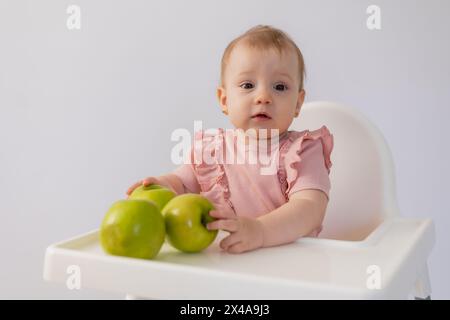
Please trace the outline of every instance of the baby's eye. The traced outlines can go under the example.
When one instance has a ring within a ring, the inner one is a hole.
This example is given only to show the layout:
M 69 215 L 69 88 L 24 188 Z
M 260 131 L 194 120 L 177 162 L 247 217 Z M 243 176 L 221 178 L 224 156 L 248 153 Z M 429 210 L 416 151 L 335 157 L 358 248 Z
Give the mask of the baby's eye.
M 249 89 L 253 88 L 253 85 L 251 83 L 247 82 L 240 85 L 240 87 L 244 89 Z
M 285 91 L 287 90 L 287 86 L 283 84 L 277 84 L 276 86 L 275 84 L 275 89 L 279 91 Z

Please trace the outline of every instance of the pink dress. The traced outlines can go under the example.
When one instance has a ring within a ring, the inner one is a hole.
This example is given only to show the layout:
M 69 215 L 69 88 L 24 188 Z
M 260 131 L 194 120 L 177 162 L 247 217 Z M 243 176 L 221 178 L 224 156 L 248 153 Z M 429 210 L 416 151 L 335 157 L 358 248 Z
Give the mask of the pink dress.
M 209 199 L 220 212 L 226 216 L 243 216 L 256 218 L 270 212 L 289 201 L 289 197 L 296 192 L 305 189 L 313 189 L 322 190 L 329 198 L 330 184 L 329 173 L 332 165 L 330 157 L 333 147 L 333 137 L 325 125 L 315 131 L 288 131 L 280 137 L 278 145 L 263 146 L 255 148 L 253 144 L 246 145 L 240 152 L 236 151 L 237 137 L 235 129 L 219 129 L 214 133 L 208 133 L 202 130 L 195 133 L 194 144 L 191 149 L 190 162 L 177 167 L 172 173 L 181 179 L 187 192 L 201 194 Z M 247 161 L 238 164 L 236 160 L 229 164 L 228 152 L 235 149 L 235 155 L 246 156 Z M 248 160 L 251 155 L 257 155 L 263 149 L 271 166 L 266 162 L 258 161 L 252 163 Z M 262 172 L 265 167 L 267 172 Z

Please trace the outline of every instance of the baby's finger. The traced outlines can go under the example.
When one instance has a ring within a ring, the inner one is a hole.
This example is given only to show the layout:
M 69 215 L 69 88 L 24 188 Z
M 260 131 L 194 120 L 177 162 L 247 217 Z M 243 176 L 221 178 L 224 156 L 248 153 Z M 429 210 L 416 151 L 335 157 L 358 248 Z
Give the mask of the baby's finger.
M 239 242 L 227 247 L 226 251 L 229 253 L 241 253 L 246 251 L 247 249 L 243 242 Z
M 130 195 L 134 190 L 135 189 L 141 185 L 142 183 L 142 181 L 138 181 L 140 182 L 137 182 L 134 184 L 129 188 L 128 189 L 126 193 L 128 195 Z
M 221 229 L 230 232 L 236 232 L 238 229 L 238 224 L 236 220 L 234 219 L 220 219 L 215 221 L 214 221 L 207 224 L 207 229 L 210 230 L 214 230 Z
M 237 243 L 241 242 L 240 236 L 236 233 L 233 233 L 226 237 L 220 242 L 220 246 L 223 250 L 227 250 L 230 247 Z
M 156 178 L 152 177 L 147 177 L 149 178 L 145 178 L 142 182 L 143 185 L 146 186 L 153 184 L 158 184 L 159 182 Z
M 223 219 L 227 217 L 220 212 L 221 211 L 215 210 L 211 210 L 210 212 L 209 210 L 209 215 L 212 217 L 219 219 Z

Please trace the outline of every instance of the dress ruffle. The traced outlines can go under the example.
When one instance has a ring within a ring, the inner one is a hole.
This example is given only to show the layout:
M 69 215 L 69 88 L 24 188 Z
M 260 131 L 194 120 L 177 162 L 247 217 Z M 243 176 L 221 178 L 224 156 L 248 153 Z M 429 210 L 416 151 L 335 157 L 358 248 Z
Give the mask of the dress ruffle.
M 220 159 L 219 155 L 223 155 L 223 148 L 225 144 L 225 134 L 223 129 L 219 128 L 217 132 L 213 133 L 209 133 L 202 130 L 195 133 L 195 143 L 194 151 L 199 161 L 193 163 L 193 167 L 196 172 L 197 177 L 201 190 L 200 194 L 201 194 L 210 200 L 214 205 L 216 210 L 220 211 L 222 215 L 231 217 L 236 215 L 232 204 L 230 200 L 230 196 L 229 187 L 222 159 Z M 213 161 L 213 163 L 207 163 L 205 160 L 205 155 Z M 202 149 L 198 149 L 201 145 Z
M 292 187 L 295 183 L 298 177 L 298 163 L 302 161 L 301 156 L 304 141 L 311 140 L 321 140 L 325 163 L 328 173 L 330 173 L 330 168 L 332 167 L 332 163 L 330 157 L 334 144 L 333 137 L 326 126 L 322 126 L 321 128 L 313 131 L 306 130 L 299 132 L 294 131 L 290 134 L 286 143 L 281 146 L 280 153 L 280 158 L 278 175 L 282 191 L 288 201 L 288 195 Z

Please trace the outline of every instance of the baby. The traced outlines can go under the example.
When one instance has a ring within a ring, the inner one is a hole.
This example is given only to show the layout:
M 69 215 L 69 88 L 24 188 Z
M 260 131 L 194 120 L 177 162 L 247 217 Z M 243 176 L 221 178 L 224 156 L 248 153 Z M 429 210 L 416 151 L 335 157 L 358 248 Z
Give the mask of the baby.
M 271 174 L 261 174 L 261 163 L 226 163 L 218 158 L 222 151 L 233 150 L 238 142 L 237 134 L 229 134 L 220 128 L 216 133 L 196 132 L 194 143 L 201 143 L 203 156 L 209 151 L 214 161 L 196 163 L 192 159 L 196 150 L 192 148 L 191 163 L 183 164 L 167 175 L 146 178 L 132 185 L 127 191 L 128 196 L 139 185 L 159 184 L 170 188 L 178 194 L 187 193 L 199 193 L 206 197 L 214 204 L 215 210 L 209 214 L 218 219 L 206 225 L 209 230 L 221 229 L 230 233 L 219 243 L 222 249 L 230 253 L 238 253 L 289 243 L 305 236 L 315 237 L 320 233 L 329 198 L 330 184 L 329 176 L 331 165 L 330 157 L 333 147 L 333 137 L 325 126 L 312 131 L 292 131 L 288 130 L 294 118 L 299 116 L 305 95 L 304 86 L 304 61 L 301 52 L 291 38 L 282 31 L 269 26 L 256 26 L 234 40 L 227 47 L 222 58 L 220 85 L 217 90 L 217 96 L 223 113 L 228 116 L 234 127 L 231 132 L 245 132 L 244 155 L 254 154 L 256 150 L 252 142 L 257 141 L 259 149 L 267 152 L 276 165 Z

